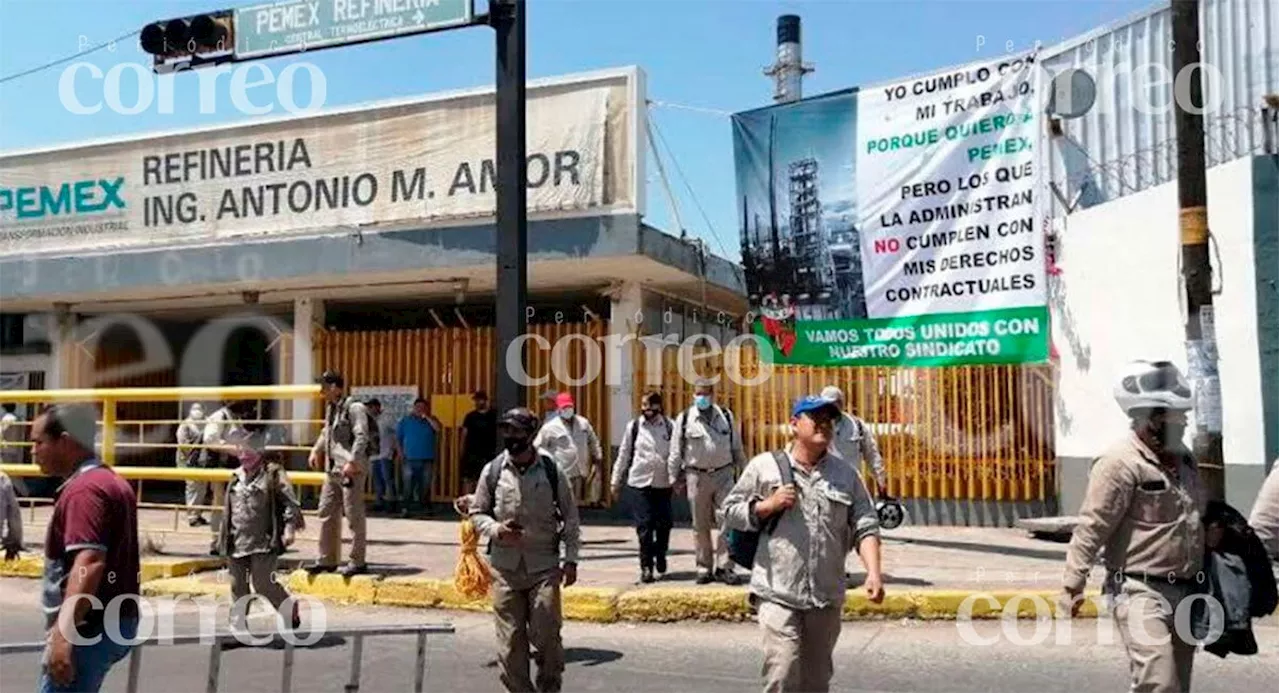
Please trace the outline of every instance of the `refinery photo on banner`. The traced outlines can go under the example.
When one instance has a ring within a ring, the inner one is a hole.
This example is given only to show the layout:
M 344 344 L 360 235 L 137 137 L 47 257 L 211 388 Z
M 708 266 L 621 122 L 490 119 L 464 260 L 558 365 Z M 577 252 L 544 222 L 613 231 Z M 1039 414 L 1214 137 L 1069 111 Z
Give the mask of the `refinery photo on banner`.
M 752 304 L 760 316 L 753 327 L 769 346 L 767 355 L 780 364 L 935 366 L 982 363 L 1044 362 L 1049 356 L 1049 335 L 1043 226 L 1036 193 L 1036 155 L 1032 147 L 1038 123 L 1032 54 L 1001 58 L 897 82 L 742 113 L 733 117 L 743 263 Z

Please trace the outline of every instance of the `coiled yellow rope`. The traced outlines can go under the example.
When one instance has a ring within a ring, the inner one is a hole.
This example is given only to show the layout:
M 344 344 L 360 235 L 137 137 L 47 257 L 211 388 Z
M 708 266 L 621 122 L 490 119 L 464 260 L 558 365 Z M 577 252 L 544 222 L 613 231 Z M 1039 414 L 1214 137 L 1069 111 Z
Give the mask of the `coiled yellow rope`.
M 479 534 L 470 517 L 464 517 L 461 523 L 460 531 L 461 547 L 454 578 L 455 588 L 458 593 L 472 599 L 479 599 L 488 595 L 491 581 L 491 574 L 488 564 L 478 552 Z

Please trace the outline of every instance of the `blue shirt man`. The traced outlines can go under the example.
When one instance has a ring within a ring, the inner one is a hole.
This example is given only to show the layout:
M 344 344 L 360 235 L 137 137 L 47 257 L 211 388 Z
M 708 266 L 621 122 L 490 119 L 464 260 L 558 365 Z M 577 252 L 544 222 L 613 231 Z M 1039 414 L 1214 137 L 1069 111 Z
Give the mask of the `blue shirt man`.
M 402 461 L 403 493 L 401 513 L 403 517 L 410 517 L 412 507 L 422 506 L 429 511 L 429 497 L 437 451 L 440 423 L 429 413 L 427 400 L 421 397 L 415 400 L 412 414 L 401 419 L 396 428 L 396 437 Z

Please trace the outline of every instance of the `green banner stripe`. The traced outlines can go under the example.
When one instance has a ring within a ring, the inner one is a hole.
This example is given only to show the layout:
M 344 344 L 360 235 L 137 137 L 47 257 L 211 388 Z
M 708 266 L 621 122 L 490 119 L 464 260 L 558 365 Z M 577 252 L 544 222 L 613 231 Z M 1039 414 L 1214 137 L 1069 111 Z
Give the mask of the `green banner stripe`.
M 776 321 L 763 317 L 754 324 L 754 331 L 767 344 L 761 354 L 772 363 L 783 365 L 858 366 L 906 366 L 929 367 L 975 364 L 1012 364 L 1044 362 L 1048 360 L 1050 333 L 1048 306 L 879 319 L 804 321 Z

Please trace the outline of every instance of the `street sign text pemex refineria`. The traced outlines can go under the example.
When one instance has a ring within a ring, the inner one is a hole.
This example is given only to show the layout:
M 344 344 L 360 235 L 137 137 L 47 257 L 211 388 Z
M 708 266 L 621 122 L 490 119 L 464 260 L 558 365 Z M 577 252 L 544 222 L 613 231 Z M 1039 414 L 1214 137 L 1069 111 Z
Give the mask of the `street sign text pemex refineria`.
M 472 0 L 294 0 L 283 2 L 272 2 L 234 10 L 236 31 L 234 51 L 237 58 L 246 59 L 415 34 L 470 25 L 473 20 Z

